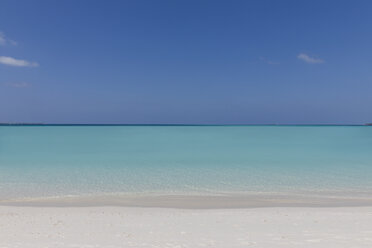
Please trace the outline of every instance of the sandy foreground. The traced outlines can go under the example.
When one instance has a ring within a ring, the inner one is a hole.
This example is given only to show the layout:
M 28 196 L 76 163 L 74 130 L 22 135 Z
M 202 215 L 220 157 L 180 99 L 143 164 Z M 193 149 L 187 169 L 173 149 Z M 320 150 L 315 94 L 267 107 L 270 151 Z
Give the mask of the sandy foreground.
M 28 207 L 0 206 L 0 247 L 20 247 L 24 248 L 33 247 L 85 247 L 89 248 L 102 247 L 112 248 L 117 247 L 160 247 L 164 248 L 231 247 L 307 247 L 311 248 L 320 247 L 348 247 L 372 247 L 372 207 L 305 208 L 301 207 L 228 209 L 182 209 L 119 207 Z

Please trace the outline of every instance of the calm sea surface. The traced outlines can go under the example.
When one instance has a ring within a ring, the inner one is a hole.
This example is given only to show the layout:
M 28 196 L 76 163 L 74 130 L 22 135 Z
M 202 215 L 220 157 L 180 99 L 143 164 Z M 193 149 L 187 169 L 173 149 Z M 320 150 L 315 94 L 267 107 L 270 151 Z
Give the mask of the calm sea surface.
M 268 192 L 339 192 L 343 193 L 364 192 L 372 192 L 372 127 L 362 126 L 0 126 L 0 200 L 30 197 L 41 197 L 74 195 L 131 194 L 206 194 Z

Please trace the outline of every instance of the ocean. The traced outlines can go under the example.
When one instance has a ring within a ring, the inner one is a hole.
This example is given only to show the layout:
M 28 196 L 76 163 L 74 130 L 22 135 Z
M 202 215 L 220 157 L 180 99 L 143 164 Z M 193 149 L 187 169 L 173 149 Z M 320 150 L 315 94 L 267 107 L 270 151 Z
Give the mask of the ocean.
M 157 195 L 206 195 L 263 193 L 330 194 L 343 194 L 348 195 L 372 193 L 372 127 L 364 126 L 169 126 L 155 125 L 91 126 L 87 125 L 75 126 L 42 126 L 0 126 L 0 200 L 7 200 L 52 197 L 125 194 L 130 195 L 146 194 Z

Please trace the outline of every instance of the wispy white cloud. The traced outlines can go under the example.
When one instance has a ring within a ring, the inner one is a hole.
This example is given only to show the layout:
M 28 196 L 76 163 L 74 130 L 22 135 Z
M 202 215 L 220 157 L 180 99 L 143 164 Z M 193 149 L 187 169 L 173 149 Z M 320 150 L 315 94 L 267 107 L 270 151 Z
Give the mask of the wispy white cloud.
M 308 55 L 304 53 L 300 53 L 297 57 L 299 59 L 307 63 L 313 64 L 317 64 L 324 63 L 324 60 L 323 60 L 319 58 L 311 57 Z
M 265 63 L 272 65 L 277 65 L 281 63 L 274 61 L 268 59 L 264 57 L 259 57 L 260 60 Z
M 6 37 L 4 33 L 2 32 L 0 32 L 0 46 L 11 45 L 17 45 L 17 42 Z
M 4 83 L 5 86 L 16 88 L 26 88 L 31 86 L 31 84 L 26 82 L 7 82 L 9 83 Z
M 6 44 L 6 40 L 2 33 L 0 33 L 0 45 L 5 45 Z
M 37 67 L 40 65 L 36 62 L 31 62 L 24 60 L 12 58 L 13 57 L 0 56 L 0 63 L 6 65 L 10 66 L 23 67 Z

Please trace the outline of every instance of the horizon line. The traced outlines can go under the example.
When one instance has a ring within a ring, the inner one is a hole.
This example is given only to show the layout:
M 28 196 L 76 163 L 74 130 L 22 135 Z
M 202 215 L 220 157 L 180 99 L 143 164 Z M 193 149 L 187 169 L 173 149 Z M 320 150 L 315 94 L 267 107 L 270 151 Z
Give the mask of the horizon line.
M 347 124 L 349 123 L 337 124 L 332 123 L 324 124 L 298 124 L 294 123 L 278 124 L 273 123 L 269 124 L 265 124 L 259 123 L 255 124 L 251 123 L 241 124 L 205 124 L 195 123 L 189 124 L 181 123 L 175 124 L 177 123 L 150 123 L 152 124 L 136 123 L 131 124 L 127 123 L 25 123 L 19 123 L 13 122 L 15 123 L 0 123 L 0 126 L 372 126 L 372 123 L 358 124 Z

